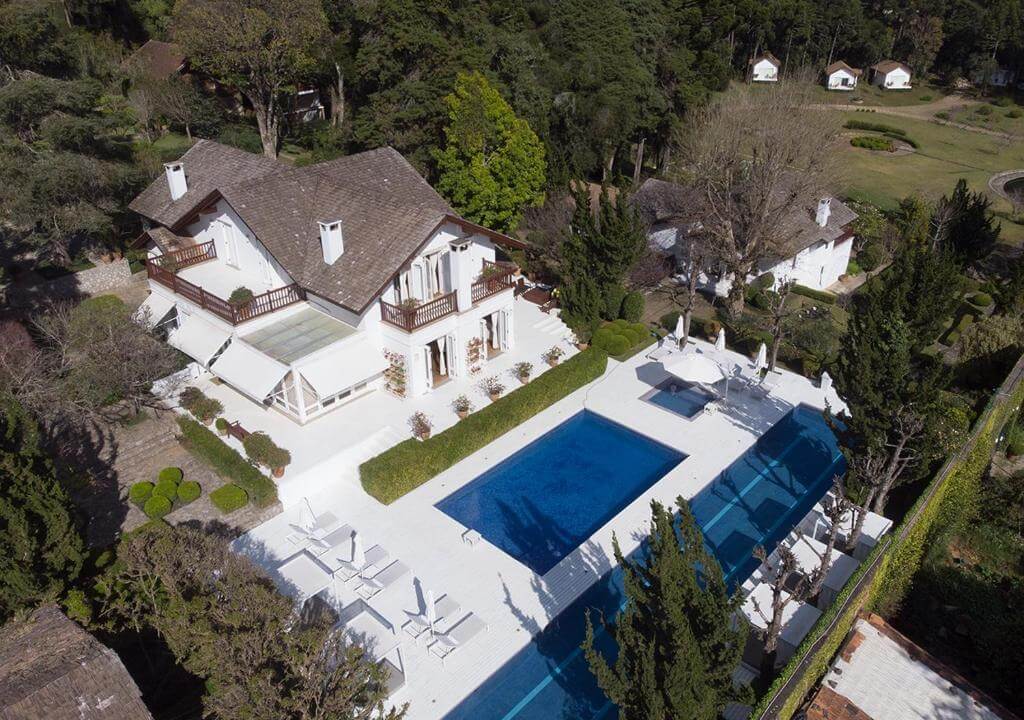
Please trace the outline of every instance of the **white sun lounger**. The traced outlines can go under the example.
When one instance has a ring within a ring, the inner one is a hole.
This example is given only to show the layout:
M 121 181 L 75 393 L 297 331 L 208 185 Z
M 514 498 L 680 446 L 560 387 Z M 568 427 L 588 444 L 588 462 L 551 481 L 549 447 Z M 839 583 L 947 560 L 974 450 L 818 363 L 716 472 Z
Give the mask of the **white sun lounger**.
M 435 626 L 449 618 L 459 611 L 460 604 L 447 594 L 435 602 Z M 432 629 L 427 619 L 426 611 L 420 614 L 412 616 L 404 627 L 405 631 L 418 641 L 421 636 Z
M 445 633 L 437 636 L 435 640 L 429 647 L 430 652 L 440 658 L 443 664 L 446 657 L 460 647 L 466 644 L 483 631 L 487 629 L 487 625 L 480 617 L 470 613 Z
M 374 569 L 388 559 L 390 553 L 380 545 L 375 545 L 364 552 L 364 563 L 360 566 L 355 565 L 349 560 L 337 559 L 328 565 L 332 566 L 335 576 L 347 582 L 361 573 L 372 575 Z
M 328 534 L 320 539 L 311 539 L 310 543 L 310 550 L 319 556 L 324 554 L 330 550 L 346 543 L 346 541 L 350 541 L 354 530 L 351 526 L 346 524 Z
M 405 564 L 397 560 L 370 578 L 359 576 L 363 583 L 355 590 L 363 599 L 368 600 L 409 574 L 410 570 Z

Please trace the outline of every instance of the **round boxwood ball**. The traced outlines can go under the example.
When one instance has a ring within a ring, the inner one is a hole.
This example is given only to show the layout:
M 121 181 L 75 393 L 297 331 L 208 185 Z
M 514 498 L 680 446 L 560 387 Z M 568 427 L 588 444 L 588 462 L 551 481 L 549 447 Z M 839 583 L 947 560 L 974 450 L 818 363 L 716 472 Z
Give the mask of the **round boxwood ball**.
M 181 469 L 177 467 L 166 467 L 159 472 L 158 477 L 158 482 L 168 481 L 172 482 L 176 485 L 183 479 L 183 473 Z
M 989 307 L 992 303 L 992 297 L 988 293 L 982 292 L 978 292 L 972 296 L 971 300 L 974 305 L 978 307 Z
M 143 508 L 144 513 L 150 518 L 155 519 L 161 518 L 170 512 L 172 508 L 172 504 L 169 499 L 161 495 L 154 495 L 147 500 Z
M 195 481 L 188 481 L 180 484 L 177 489 L 177 498 L 183 503 L 189 503 L 199 498 L 201 494 L 201 488 L 199 483 Z
M 172 502 L 177 496 L 177 492 L 178 486 L 175 482 L 167 480 L 159 480 L 153 488 L 153 495 L 165 497 L 167 499 Z
M 142 506 L 152 496 L 154 487 L 153 484 L 147 481 L 143 481 L 132 484 L 129 489 L 129 499 L 134 505 Z
M 629 339 L 621 335 L 616 335 L 611 338 L 604 349 L 607 351 L 609 355 L 619 355 L 624 353 L 632 347 L 632 344 Z

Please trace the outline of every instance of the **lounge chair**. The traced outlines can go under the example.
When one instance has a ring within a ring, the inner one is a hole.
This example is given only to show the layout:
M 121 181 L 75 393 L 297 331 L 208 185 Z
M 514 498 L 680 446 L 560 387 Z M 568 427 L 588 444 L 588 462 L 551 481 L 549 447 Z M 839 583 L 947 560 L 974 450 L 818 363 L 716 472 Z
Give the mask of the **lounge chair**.
M 446 595 L 435 602 L 435 625 L 439 624 L 459 611 L 460 604 L 448 595 Z M 424 612 L 411 617 L 404 627 L 405 631 L 418 641 L 421 636 L 431 630 L 431 626 L 427 619 L 426 609 Z
M 358 566 L 348 560 L 338 559 L 331 564 L 335 576 L 347 582 L 361 573 L 372 574 L 370 571 L 388 559 L 390 553 L 380 545 L 375 545 L 364 552 L 364 562 Z
M 436 636 L 435 640 L 429 647 L 430 652 L 440 658 L 443 664 L 446 657 L 450 654 L 466 644 L 483 631 L 487 629 L 487 624 L 480 618 L 470 613 L 444 633 Z
M 322 538 L 318 539 L 314 538 L 310 540 L 311 549 L 317 556 L 322 555 L 333 549 L 343 545 L 348 541 L 350 541 L 354 530 L 351 526 L 346 524 L 339 528 L 330 532 Z
M 409 574 L 410 570 L 405 564 L 397 560 L 371 577 L 359 576 L 363 583 L 355 589 L 364 600 L 368 600 Z

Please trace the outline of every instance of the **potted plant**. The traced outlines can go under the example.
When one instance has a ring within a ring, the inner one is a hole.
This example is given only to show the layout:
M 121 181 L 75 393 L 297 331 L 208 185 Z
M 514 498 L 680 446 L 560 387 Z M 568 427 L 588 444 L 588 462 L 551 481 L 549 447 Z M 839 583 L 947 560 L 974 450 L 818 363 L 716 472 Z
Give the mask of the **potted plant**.
M 495 401 L 501 396 L 505 389 L 504 385 L 500 381 L 496 376 L 490 376 L 481 380 L 481 388 L 488 396 L 493 403 Z
M 218 417 L 215 421 L 215 426 L 219 435 L 222 436 L 226 436 L 228 432 L 229 423 L 226 419 L 222 417 Z
M 239 286 L 233 290 L 229 296 L 228 301 L 231 305 L 239 306 L 244 305 L 251 301 L 254 297 L 254 293 L 248 288 L 244 286 Z
M 218 400 L 210 398 L 197 388 L 190 386 L 184 389 L 179 397 L 179 402 L 182 407 L 204 424 L 208 426 L 212 424 L 214 419 L 223 411 L 223 406 Z
M 528 383 L 534 366 L 528 362 L 518 362 L 513 367 L 513 372 L 519 381 L 524 385 Z
M 550 367 L 555 367 L 559 362 L 560 358 L 564 355 L 564 351 L 558 345 L 554 346 L 544 353 L 542 357 Z
M 257 464 L 271 469 L 274 477 L 279 478 L 283 476 L 285 467 L 290 463 L 291 459 L 290 453 L 286 450 L 277 446 L 265 432 L 254 432 L 247 436 L 242 443 L 248 457 Z
M 460 419 L 464 419 L 471 413 L 473 408 L 471 402 L 467 396 L 463 394 L 455 398 L 452 404 L 452 406 Z
M 408 422 L 416 439 L 423 441 L 429 438 L 431 434 L 432 424 L 427 416 L 422 411 L 418 411 L 409 417 Z

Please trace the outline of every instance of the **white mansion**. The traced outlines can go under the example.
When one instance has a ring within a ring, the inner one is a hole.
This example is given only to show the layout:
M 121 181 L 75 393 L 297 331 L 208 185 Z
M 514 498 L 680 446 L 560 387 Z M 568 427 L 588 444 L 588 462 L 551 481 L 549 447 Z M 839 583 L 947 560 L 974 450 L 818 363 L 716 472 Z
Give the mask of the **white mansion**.
M 227 384 L 258 403 L 272 404 L 300 424 L 383 385 L 401 397 L 420 396 L 452 377 L 464 376 L 487 363 L 489 357 L 514 346 L 512 266 L 496 262 L 496 245 L 519 246 L 517 241 L 460 218 L 399 153 L 387 147 L 301 168 L 201 139 L 129 204 L 146 222 L 140 241 L 149 250 L 148 275 L 151 293 L 142 307 L 151 325 L 165 329 L 168 341 Z

